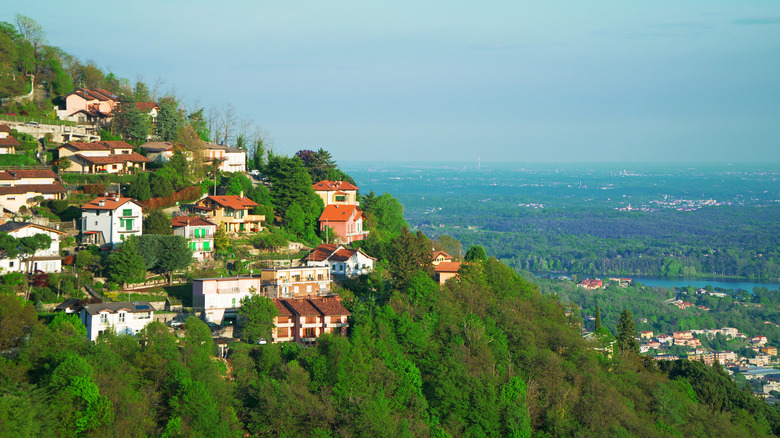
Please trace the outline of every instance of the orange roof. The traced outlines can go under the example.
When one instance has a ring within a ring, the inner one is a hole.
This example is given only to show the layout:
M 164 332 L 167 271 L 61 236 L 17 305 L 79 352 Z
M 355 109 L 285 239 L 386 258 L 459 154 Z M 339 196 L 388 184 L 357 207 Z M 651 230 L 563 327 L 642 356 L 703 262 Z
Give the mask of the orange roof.
M 458 272 L 461 266 L 461 262 L 440 262 L 435 268 L 435 272 L 439 273 L 446 272 Z
M 313 185 L 313 189 L 316 191 L 325 191 L 348 190 L 359 190 L 359 188 L 346 181 L 335 181 L 323 180 Z
M 20 146 L 20 143 L 13 136 L 9 136 L 4 138 L 0 138 L 0 146 Z
M 432 254 L 432 258 L 435 259 L 441 255 L 442 256 L 446 258 L 451 260 L 453 257 L 447 253 L 443 251 L 434 251 Z
M 227 207 L 231 208 L 235 210 L 242 210 L 259 205 L 247 197 L 243 197 L 235 195 L 231 195 L 227 196 L 208 196 L 205 200 L 211 200 L 217 204 L 223 207 Z
M 330 255 L 341 246 L 337 244 L 321 244 L 314 249 L 306 258 L 307 261 L 323 261 L 328 259 Z
M 76 154 L 76 158 L 77 157 L 91 163 L 96 164 L 110 164 L 132 162 L 150 162 L 151 160 L 137 153 L 132 153 L 130 154 L 121 154 L 104 157 L 85 156 L 81 154 Z
M 216 224 L 203 218 L 194 216 L 176 216 L 171 219 L 171 224 L 174 228 L 178 227 L 191 226 L 216 226 Z
M 106 90 L 102 89 L 86 89 L 80 88 L 68 95 L 77 95 L 87 100 L 114 101 L 118 101 L 118 97 L 114 94 Z
M 6 124 L 0 124 L 0 132 L 5 132 L 9 133 L 11 132 L 11 128 Z
M 96 142 L 104 145 L 111 149 L 133 149 L 132 145 L 124 141 L 119 140 L 121 141 L 104 141 Z
M 48 169 L 22 169 L 16 170 L 4 171 L 0 172 L 0 179 L 5 180 L 16 180 L 28 178 L 56 178 L 56 174 L 52 171 Z
M 47 194 L 58 193 L 65 193 L 66 191 L 64 187 L 58 182 L 51 184 L 24 184 L 13 187 L 0 187 L 0 195 L 16 194 L 35 193 Z
M 71 142 L 57 148 L 57 149 L 71 147 L 78 150 L 109 150 L 110 148 L 100 142 L 82 143 L 84 142 Z
M 135 102 L 135 107 L 139 110 L 149 112 L 154 108 L 157 107 L 157 104 L 153 102 Z
M 302 299 L 290 299 L 288 300 L 283 300 L 283 303 L 289 307 L 295 314 L 302 316 L 321 316 L 321 312 L 311 304 L 308 300 Z
M 326 221 L 333 222 L 347 222 L 355 219 L 359 217 L 364 213 L 355 205 L 335 205 L 331 204 L 331 205 L 326 206 L 319 219 L 320 222 Z
M 338 316 L 349 315 L 351 314 L 341 303 L 339 298 L 331 297 L 326 298 L 317 298 L 309 299 L 307 300 L 325 316 Z
M 289 307 L 285 306 L 283 303 L 284 299 L 275 298 L 277 299 L 273 299 L 273 302 L 278 312 L 279 317 L 280 316 L 293 316 L 293 314 Z
M 143 207 L 139 202 L 132 198 L 122 197 L 117 198 L 113 197 L 99 197 L 82 206 L 82 210 L 114 210 L 129 202 L 135 203 L 137 205 Z M 101 206 L 99 201 L 104 201 L 104 204 Z

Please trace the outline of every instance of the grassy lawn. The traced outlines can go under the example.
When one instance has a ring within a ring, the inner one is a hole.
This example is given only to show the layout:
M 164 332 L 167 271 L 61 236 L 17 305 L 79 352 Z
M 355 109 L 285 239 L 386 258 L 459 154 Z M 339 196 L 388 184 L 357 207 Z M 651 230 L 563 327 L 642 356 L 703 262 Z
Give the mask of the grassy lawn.
M 169 298 L 170 296 L 172 302 L 180 301 L 184 307 L 192 307 L 192 283 L 186 283 L 184 284 L 169 286 L 164 286 L 150 290 L 149 293 L 165 293 Z

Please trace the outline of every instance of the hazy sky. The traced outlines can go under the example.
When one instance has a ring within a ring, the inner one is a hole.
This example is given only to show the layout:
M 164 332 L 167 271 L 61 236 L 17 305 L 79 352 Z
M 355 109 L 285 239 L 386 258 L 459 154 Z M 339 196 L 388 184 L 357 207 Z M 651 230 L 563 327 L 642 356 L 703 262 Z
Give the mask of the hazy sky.
M 172 90 L 189 105 L 211 106 L 230 103 L 269 134 L 278 153 L 291 154 L 300 149 L 326 148 L 339 160 L 514 161 L 780 161 L 780 1 L 731 0 L 630 2 L 624 1 L 392 1 L 242 1 L 156 0 L 63 2 L 28 0 L 0 13 L 0 20 L 11 21 L 16 12 L 32 17 L 44 27 L 51 44 L 133 81 L 141 76 L 149 83 L 164 79 L 163 90 Z

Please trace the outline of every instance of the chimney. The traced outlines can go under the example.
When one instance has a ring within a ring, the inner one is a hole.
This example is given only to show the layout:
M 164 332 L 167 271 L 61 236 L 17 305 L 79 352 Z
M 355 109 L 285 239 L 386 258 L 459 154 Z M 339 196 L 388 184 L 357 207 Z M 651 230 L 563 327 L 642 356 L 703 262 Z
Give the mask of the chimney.
M 105 200 L 102 199 L 98 201 L 100 202 L 98 203 L 100 207 L 106 206 L 105 205 Z
M 115 201 L 117 201 L 117 203 L 120 199 L 120 195 L 118 193 L 116 194 L 115 195 Z
M 240 198 L 244 198 L 244 193 L 242 190 L 240 193 Z

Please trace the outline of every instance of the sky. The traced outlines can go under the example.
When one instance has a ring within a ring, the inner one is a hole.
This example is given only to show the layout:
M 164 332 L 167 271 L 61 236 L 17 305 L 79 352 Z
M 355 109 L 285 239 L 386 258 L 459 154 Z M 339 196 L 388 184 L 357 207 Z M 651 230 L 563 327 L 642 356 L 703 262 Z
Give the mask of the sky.
M 188 108 L 232 105 L 265 132 L 277 153 L 290 155 L 301 149 L 327 149 L 339 161 L 630 162 L 780 162 L 780 2 L 768 0 L 708 0 L 636 2 L 599 0 L 581 1 L 362 1 L 170 0 L 113 2 L 85 0 L 77 4 L 50 0 L 28 0 L 0 13 L 0 20 L 11 22 L 17 12 L 41 23 L 50 42 L 83 61 L 91 60 L 121 77 L 153 83 L 162 80 L 161 90 L 176 94 Z

